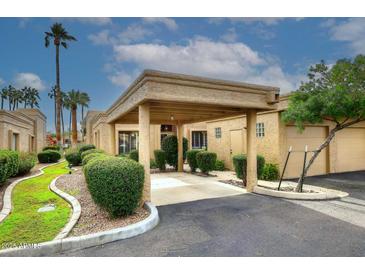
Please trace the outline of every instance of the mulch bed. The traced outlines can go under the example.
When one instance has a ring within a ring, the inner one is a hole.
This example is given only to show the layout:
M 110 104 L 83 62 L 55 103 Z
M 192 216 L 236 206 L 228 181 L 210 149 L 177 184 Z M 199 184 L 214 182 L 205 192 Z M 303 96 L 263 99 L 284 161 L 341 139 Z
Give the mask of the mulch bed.
M 219 182 L 220 182 L 232 185 L 238 187 L 243 188 L 245 189 L 246 187 L 243 181 L 241 180 L 219 180 Z
M 13 182 L 23 177 L 27 177 L 33 175 L 34 175 L 37 173 L 39 173 L 39 168 L 43 167 L 46 164 L 37 164 L 29 173 L 22 176 L 13 177 L 8 179 L 6 182 L 0 185 L 0 210 L 2 209 L 3 205 L 3 197 L 7 187 Z
M 143 208 L 138 208 L 133 215 L 114 219 L 110 218 L 107 212 L 95 204 L 88 190 L 84 176 L 81 170 L 77 170 L 70 175 L 64 175 L 57 180 L 56 186 L 63 191 L 71 195 L 77 199 L 81 206 L 81 215 L 79 220 L 68 236 L 78 236 L 108 230 L 125 226 L 141 221 L 149 216 L 149 212 Z

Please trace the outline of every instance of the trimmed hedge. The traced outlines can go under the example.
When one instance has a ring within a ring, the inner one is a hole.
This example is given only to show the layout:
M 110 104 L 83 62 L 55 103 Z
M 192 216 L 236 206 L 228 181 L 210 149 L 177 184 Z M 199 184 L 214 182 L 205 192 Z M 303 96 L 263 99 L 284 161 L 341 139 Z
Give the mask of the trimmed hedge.
M 71 148 L 67 150 L 65 154 L 65 158 L 69 164 L 73 166 L 77 166 L 81 164 L 82 159 L 81 158 L 81 154 L 79 150 L 75 148 Z
M 4 183 L 6 181 L 7 177 L 7 157 L 4 155 L 0 154 L 0 185 Z
M 81 155 L 84 151 L 85 151 L 93 149 L 96 149 L 95 145 L 91 144 L 85 144 L 78 146 L 78 149 Z
M 198 149 L 191 149 L 193 150 L 188 150 L 186 154 L 187 156 L 187 161 L 191 170 L 191 172 L 196 172 L 196 170 L 198 167 L 196 156 L 199 152 L 202 152 L 202 150 Z
M 177 136 L 173 135 L 170 135 L 163 138 L 162 142 L 161 147 L 166 153 L 166 162 L 177 170 L 178 162 L 178 141 Z M 184 161 L 186 158 L 186 154 L 188 147 L 188 140 L 185 138 L 183 138 L 183 157 Z
M 154 150 L 154 155 L 156 164 L 159 169 L 159 170 L 163 171 L 166 170 L 166 152 L 162 150 Z
M 43 147 L 42 151 L 49 150 L 53 150 L 60 151 L 61 149 L 62 148 L 58 145 L 55 145 L 51 146 L 47 146 Z
M 127 216 L 133 214 L 139 205 L 142 195 L 144 180 L 144 169 L 142 165 L 128 158 L 114 157 L 109 156 L 107 157 L 96 158 L 93 160 L 88 162 L 84 168 L 84 172 L 88 188 L 94 201 L 108 212 L 111 217 Z
M 244 154 L 241 154 L 233 156 L 233 162 L 236 174 L 237 177 L 246 181 L 247 163 L 247 156 Z M 265 159 L 262 155 L 257 155 L 257 175 L 260 180 L 262 176 L 265 163 Z
M 105 153 L 103 150 L 99 149 L 89 149 L 91 150 L 87 150 L 81 153 L 81 159 L 83 160 L 84 157 L 90 154 L 95 153 Z
M 261 179 L 270 181 L 274 181 L 279 179 L 280 175 L 279 169 L 278 166 L 279 165 L 268 163 L 264 166 L 262 177 Z
M 219 171 L 224 171 L 225 169 L 225 164 L 224 160 L 216 160 L 215 166 L 214 170 Z
M 103 153 L 97 152 L 93 152 L 95 153 L 91 153 L 85 156 L 82 160 L 82 165 L 84 166 L 91 160 L 97 157 L 100 157 L 107 156 L 105 157 L 109 156 Z
M 61 158 L 61 154 L 57 151 L 53 150 L 46 150 L 41 152 L 37 155 L 39 163 L 55 163 Z
M 198 153 L 197 152 L 196 157 L 198 167 L 203 173 L 208 174 L 210 170 L 211 171 L 214 170 L 217 157 L 217 154 L 212 152 L 204 151 L 202 151 Z
M 6 179 L 17 175 L 19 166 L 19 154 L 17 151 L 7 150 L 0 150 L 0 155 L 2 155 L 6 157 L 7 159 L 6 164 L 7 166 Z
M 139 161 L 139 155 L 138 150 L 131 150 L 129 154 L 129 158 L 137 162 Z
M 158 167 L 155 160 L 154 159 L 150 159 L 150 169 L 157 169 Z
M 36 154 L 33 153 L 21 152 L 19 154 L 19 164 L 18 171 L 17 175 L 24 175 L 30 172 L 30 170 L 34 167 L 37 162 L 37 158 Z

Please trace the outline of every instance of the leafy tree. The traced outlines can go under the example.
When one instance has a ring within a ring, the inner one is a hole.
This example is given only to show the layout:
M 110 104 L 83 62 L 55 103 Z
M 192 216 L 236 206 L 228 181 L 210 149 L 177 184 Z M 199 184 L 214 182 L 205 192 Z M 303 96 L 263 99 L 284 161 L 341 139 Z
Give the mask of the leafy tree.
M 89 106 L 90 98 L 88 94 L 89 93 L 83 92 L 81 92 L 80 94 L 80 98 L 81 114 L 82 121 L 84 118 L 84 108 L 90 107 Z
M 296 191 L 300 192 L 302 188 L 304 178 L 314 161 L 323 149 L 327 147 L 337 132 L 355 124 L 365 120 L 365 55 L 359 55 L 352 59 L 343 59 L 339 60 L 331 68 L 323 62 L 310 67 L 308 75 L 308 81 L 301 84 L 298 90 L 291 94 L 289 98 L 289 104 L 287 110 L 283 112 L 282 116 L 283 122 L 294 122 L 299 131 L 303 131 L 306 124 L 316 124 L 328 121 L 333 124 L 327 137 L 324 141 L 313 154 L 305 168 L 302 175 L 299 179 Z
M 4 87 L 1 91 L 0 95 L 1 99 L 1 109 L 4 109 L 4 104 L 5 100 L 8 100 L 9 94 L 9 89 L 6 87 Z
M 60 81 L 59 58 L 59 49 L 61 45 L 65 49 L 69 48 L 68 47 L 67 41 L 78 41 L 75 37 L 69 34 L 62 25 L 61 23 L 54 23 L 51 27 L 51 32 L 45 32 L 45 47 L 49 47 L 51 39 L 52 39 L 56 49 L 56 92 L 55 96 L 56 100 L 56 110 L 55 108 L 56 116 L 56 138 L 59 143 L 61 139 L 61 106 L 62 103 Z

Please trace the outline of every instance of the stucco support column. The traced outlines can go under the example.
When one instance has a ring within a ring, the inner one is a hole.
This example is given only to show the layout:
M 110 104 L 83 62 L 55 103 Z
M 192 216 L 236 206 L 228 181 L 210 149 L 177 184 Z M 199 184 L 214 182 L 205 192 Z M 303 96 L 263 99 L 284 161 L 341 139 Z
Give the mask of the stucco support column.
M 151 192 L 150 169 L 150 106 L 147 104 L 139 105 L 139 161 L 144 167 L 145 176 L 144 183 L 143 194 L 143 198 L 142 196 L 143 201 L 151 201 Z
M 247 113 L 247 186 L 246 188 L 248 192 L 252 192 L 254 188 L 257 184 L 257 155 L 256 132 L 256 126 L 257 114 L 256 110 L 249 110 Z
M 178 147 L 178 172 L 183 172 L 183 137 L 183 124 L 179 123 L 177 125 L 177 129 Z

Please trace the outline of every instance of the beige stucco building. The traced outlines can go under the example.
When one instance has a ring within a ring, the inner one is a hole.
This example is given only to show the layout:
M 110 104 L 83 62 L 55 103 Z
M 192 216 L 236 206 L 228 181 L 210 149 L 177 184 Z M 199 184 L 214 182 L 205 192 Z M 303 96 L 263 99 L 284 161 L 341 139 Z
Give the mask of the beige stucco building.
M 45 144 L 46 134 L 46 118 L 44 114 L 37 109 L 19 109 L 15 111 L 0 110 L 0 149 L 9 149 L 28 152 L 37 152 L 41 151 Z

